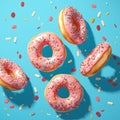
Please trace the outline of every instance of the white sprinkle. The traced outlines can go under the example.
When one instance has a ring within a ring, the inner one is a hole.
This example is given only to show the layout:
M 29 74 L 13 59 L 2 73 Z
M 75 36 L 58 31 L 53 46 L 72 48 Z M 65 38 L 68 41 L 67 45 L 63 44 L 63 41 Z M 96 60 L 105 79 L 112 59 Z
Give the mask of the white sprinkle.
M 47 113 L 47 116 L 51 116 L 51 114 L 49 113 Z
M 98 87 L 98 84 L 95 84 L 96 87 Z
M 61 115 L 62 114 L 59 114 L 55 117 L 59 118 Z
M 112 105 L 113 105 L 113 102 L 107 102 L 107 104 Z
M 11 37 L 6 37 L 5 40 L 11 40 Z
M 101 92 L 101 87 L 99 87 L 98 90 L 98 92 Z
M 38 93 L 38 90 L 35 86 L 34 88 L 34 92 L 37 93 Z
M 101 14 L 100 10 L 97 15 L 98 18 L 100 18 Z
M 72 59 L 68 60 L 68 63 L 71 63 L 72 61 Z
M 24 105 L 25 104 L 21 104 L 19 107 L 19 110 L 23 110 L 22 109 Z
M 78 57 L 79 55 L 80 57 L 81 50 L 79 48 L 76 53 Z
M 14 37 L 13 42 L 16 43 L 17 41 L 17 37 Z
M 38 78 L 40 78 L 40 75 L 38 74 L 33 75 Z
M 88 106 L 88 111 L 90 112 L 92 109 L 91 105 Z
M 34 17 L 36 13 L 34 10 L 32 13 L 32 17 Z
M 113 82 L 116 82 L 118 79 L 116 76 L 113 80 Z
M 105 23 L 102 19 L 101 22 L 102 26 L 105 26 Z

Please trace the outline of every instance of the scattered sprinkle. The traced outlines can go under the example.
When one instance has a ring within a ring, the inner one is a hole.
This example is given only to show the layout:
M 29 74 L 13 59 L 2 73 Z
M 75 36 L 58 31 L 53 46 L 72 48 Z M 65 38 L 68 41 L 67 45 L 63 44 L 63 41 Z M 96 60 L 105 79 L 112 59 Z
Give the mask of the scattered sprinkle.
M 6 114 L 9 118 L 10 114 L 9 113 Z
M 19 59 L 23 58 L 22 57 L 21 53 L 20 55 L 19 53 Z
M 96 77 L 96 80 L 101 80 L 101 78 L 100 77 Z
M 5 40 L 11 40 L 11 37 L 6 37 Z
M 113 80 L 113 82 L 116 82 L 118 79 L 116 76 Z
M 49 21 L 52 21 L 53 19 L 53 17 L 51 15 L 49 18 Z
M 99 11 L 97 15 L 98 18 L 102 17 L 101 16 L 101 12 Z
M 107 104 L 109 105 L 113 105 L 113 102 L 108 101 Z
M 14 25 L 13 24 L 12 29 L 16 29 L 17 27 L 18 26 Z
M 36 94 L 34 97 L 34 101 L 35 99 L 37 101 L 39 98 Z
M 117 24 L 114 24 L 114 27 L 117 28 Z
M 35 77 L 40 78 L 40 75 L 38 74 L 34 74 Z
M 23 2 L 20 3 L 21 7 L 24 7 L 25 3 Z
M 3 108 L 3 110 L 7 110 L 7 108 Z
M 95 8 L 98 7 L 94 4 L 93 3 L 91 7 L 93 8 Z
M 81 51 L 79 48 L 76 53 L 78 57 L 79 55 L 80 57 Z
M 46 79 L 44 76 L 42 79 L 43 82 L 47 80 Z
M 108 39 L 104 36 L 102 36 L 102 40 L 106 41 Z
M 99 118 L 101 115 L 101 113 L 100 112 L 96 112 L 96 114 Z
M 22 19 L 26 22 L 28 22 L 28 18 L 26 18 Z
M 76 70 L 76 68 L 72 68 L 71 71 L 71 72 L 75 72 Z
M 105 26 L 105 23 L 102 19 L 101 22 L 102 26 Z
M 7 18 L 3 18 L 4 21 L 7 21 Z
M 119 85 L 117 83 L 113 83 L 113 84 L 111 85 L 115 87 Z
M 95 18 L 91 18 L 90 22 L 91 20 L 91 23 L 94 23 L 95 22 Z
M 38 93 L 38 89 L 35 87 L 33 88 L 35 93 Z
M 51 116 L 51 114 L 49 113 L 47 113 L 47 116 Z
M 72 59 L 68 60 L 68 63 L 71 63 L 72 61 Z
M 10 105 L 12 106 L 8 106 L 13 109 L 14 107 L 14 105 Z
M 106 110 L 101 110 L 101 112 L 104 112 Z
M 98 90 L 98 92 L 101 92 L 101 87 L 99 87 Z
M 114 81 L 111 79 L 108 80 L 109 83 Z
M 4 102 L 5 103 L 7 104 L 9 101 L 9 99 L 5 99 Z
M 113 59 L 116 60 L 118 58 L 114 55 L 113 54 Z
M 37 29 L 40 29 L 40 26 L 37 26 Z
M 110 13 L 111 12 L 106 12 L 105 14 L 107 17 Z
M 13 42 L 16 43 L 17 41 L 17 37 L 14 37 Z
M 99 32 L 100 30 L 100 25 L 97 25 L 96 28 Z
M 96 96 L 96 101 L 99 102 L 100 102 L 100 97 L 98 96 Z
M 12 19 L 13 18 L 15 17 L 15 13 L 13 11 L 11 14 Z
M 90 114 L 90 120 L 93 120 L 93 116 L 94 115 Z
M 37 12 L 33 11 L 31 16 L 34 17 L 36 13 Z
M 90 112 L 92 109 L 91 105 L 88 106 L 88 111 Z
M 19 110 L 22 110 L 24 105 L 25 104 L 21 104 L 19 107 Z
M 57 116 L 55 117 L 60 118 L 61 116 L 61 114 L 57 114 Z
M 34 114 L 36 113 L 32 113 L 28 115 L 31 116 L 31 117 L 36 115 Z

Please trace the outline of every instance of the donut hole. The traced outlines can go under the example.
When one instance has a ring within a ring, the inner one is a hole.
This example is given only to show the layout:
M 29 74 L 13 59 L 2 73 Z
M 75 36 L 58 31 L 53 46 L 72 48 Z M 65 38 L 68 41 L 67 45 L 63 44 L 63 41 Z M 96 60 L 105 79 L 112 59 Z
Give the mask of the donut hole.
M 9 76 L 10 75 L 12 78 L 16 78 L 15 77 L 14 73 L 10 70 L 9 69 L 5 69 L 5 70 Z
M 58 96 L 62 98 L 68 98 L 69 96 L 69 90 L 67 88 L 63 87 L 62 87 L 58 89 Z
M 44 45 L 42 49 L 42 56 L 44 57 L 48 57 L 46 58 L 51 57 L 52 57 L 53 52 L 51 47 L 48 45 Z

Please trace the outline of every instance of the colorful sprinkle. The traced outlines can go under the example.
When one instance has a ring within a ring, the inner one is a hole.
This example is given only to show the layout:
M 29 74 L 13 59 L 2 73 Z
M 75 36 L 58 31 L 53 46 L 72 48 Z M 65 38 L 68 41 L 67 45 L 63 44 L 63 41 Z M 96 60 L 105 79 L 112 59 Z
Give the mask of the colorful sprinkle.
M 9 101 L 9 99 L 5 99 L 4 102 L 5 103 L 7 104 Z
M 108 80 L 109 84 L 110 83 L 114 81 L 111 79 Z
M 10 108 L 14 108 L 14 105 L 11 105 Z
M 13 11 L 11 14 L 12 19 L 13 18 L 15 17 L 15 13 Z
M 18 26 L 14 25 L 13 24 L 12 29 L 16 29 L 17 27 Z
M 91 18 L 90 22 L 91 20 L 91 23 L 94 23 L 95 22 L 95 18 Z
M 96 28 L 99 32 L 100 30 L 100 25 L 97 25 Z
M 96 8 L 97 6 L 94 4 L 92 4 L 92 8 Z
M 19 107 L 19 110 L 22 110 L 24 105 L 25 104 L 21 104 Z
M 72 68 L 71 71 L 71 72 L 75 72 L 76 70 L 76 68 Z
M 108 39 L 104 36 L 102 36 L 102 39 L 105 41 Z
M 101 16 L 101 12 L 99 11 L 97 15 L 98 18 L 102 17 Z
M 113 83 L 113 84 L 111 85 L 115 87 L 119 85 L 117 83 Z
M 114 27 L 117 28 L 117 24 L 114 24 Z
M 20 55 L 19 53 L 19 59 L 23 58 L 22 57 L 21 53 Z
M 99 102 L 100 102 L 100 97 L 98 96 L 96 96 L 96 101 Z
M 40 75 L 38 74 L 33 75 L 38 78 L 40 78 Z
M 108 101 L 107 104 L 109 105 L 113 105 L 113 102 Z
M 100 77 L 96 77 L 96 80 L 101 80 L 101 78 Z
M 114 55 L 113 58 L 115 60 L 118 58 Z
M 17 37 L 14 37 L 13 42 L 16 43 L 17 41 Z
M 116 63 L 119 65 L 120 65 L 120 62 Z
M 105 26 L 105 23 L 102 19 L 101 22 L 102 26 Z
M 96 112 L 96 114 L 99 118 L 101 115 L 101 113 L 100 112 Z
M 42 79 L 43 82 L 47 80 L 46 79 L 44 76 Z
M 38 93 L 38 90 L 35 86 L 33 89 L 35 93 Z
M 105 14 L 106 16 L 110 14 L 110 12 L 106 12 Z
M 79 48 L 76 53 L 78 57 L 79 55 L 80 57 L 81 51 Z
M 72 59 L 68 60 L 68 63 L 71 63 L 72 61 Z
M 25 3 L 23 2 L 20 3 L 21 7 L 24 7 Z
M 52 21 L 53 19 L 53 17 L 51 15 L 49 18 L 49 21 Z
M 34 114 L 36 113 L 32 113 L 28 115 L 31 116 L 31 117 L 36 115 Z
M 34 17 L 36 13 L 37 12 L 33 11 L 31 16 Z
M 36 100 L 36 101 L 40 98 L 37 96 L 38 95 L 34 96 L 34 100 Z
M 5 40 L 11 40 L 11 37 L 6 37 Z

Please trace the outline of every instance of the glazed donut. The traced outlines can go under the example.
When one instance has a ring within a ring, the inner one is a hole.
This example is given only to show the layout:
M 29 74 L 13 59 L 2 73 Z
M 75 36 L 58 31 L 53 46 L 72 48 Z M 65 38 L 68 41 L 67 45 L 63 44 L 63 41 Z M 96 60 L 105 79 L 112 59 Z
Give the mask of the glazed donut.
M 48 32 L 44 32 L 44 33 L 39 34 L 32 38 L 33 39 L 29 42 L 28 47 L 28 55 L 32 64 L 38 69 L 45 72 L 49 72 L 54 70 L 56 69 L 62 64 L 66 57 L 66 50 L 63 43 L 62 42 L 58 36 L 53 33 Z M 51 57 L 47 57 L 49 58 L 43 56 L 42 53 L 42 49 L 45 45 L 49 45 L 52 49 L 53 53 Z
M 57 111 L 61 112 L 65 112 L 70 111 L 78 107 L 79 104 L 82 99 L 83 95 L 83 91 L 81 86 L 79 82 L 76 78 L 71 75 L 67 74 L 60 74 L 55 76 L 50 80 L 50 81 L 46 87 L 45 91 L 45 95 L 46 99 L 52 108 L 56 110 Z M 68 89 L 69 91 L 69 96 L 67 98 L 63 98 L 59 97 L 57 93 L 58 91 L 61 87 L 64 87 Z
M 80 71 L 82 75 L 87 76 L 91 76 L 95 74 L 103 67 L 110 57 L 112 51 L 111 46 L 106 42 L 104 42 L 100 44 L 93 49 L 88 55 L 83 62 L 82 62 Z
M 27 79 L 25 74 L 21 68 L 15 63 L 9 60 L 0 58 L 0 85 L 4 87 L 5 88 L 9 89 L 10 90 L 19 90 L 26 86 L 27 82 Z
M 86 29 L 86 25 L 85 21 L 82 16 L 76 9 L 72 7 L 67 7 L 69 8 L 65 8 L 62 10 L 61 11 L 59 15 L 59 19 L 58 22 L 60 30 L 65 39 L 69 42 L 73 44 L 82 44 L 84 41 L 85 43 L 87 31 Z

